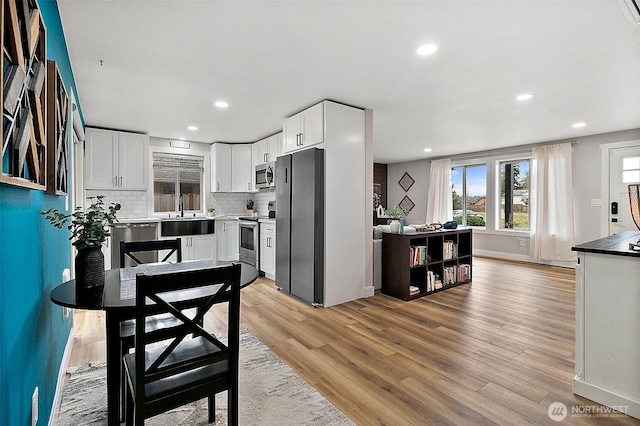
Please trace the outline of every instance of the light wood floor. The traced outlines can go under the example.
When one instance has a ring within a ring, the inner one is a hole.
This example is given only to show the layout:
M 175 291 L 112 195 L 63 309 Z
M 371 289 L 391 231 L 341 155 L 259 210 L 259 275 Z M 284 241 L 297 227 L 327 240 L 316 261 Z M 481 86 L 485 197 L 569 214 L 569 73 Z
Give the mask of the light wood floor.
M 571 406 L 594 406 L 593 402 L 573 395 L 571 385 L 574 374 L 574 271 L 570 269 L 502 261 L 475 257 L 473 264 L 473 282 L 411 302 L 403 302 L 381 294 L 330 308 L 313 308 L 276 290 L 272 281 L 261 279 L 242 291 L 241 323 L 258 337 L 301 376 L 358 425 L 422 425 L 445 424 L 467 425 L 488 424 L 516 425 L 531 424 L 554 424 L 547 415 L 549 404 L 561 401 L 571 410 Z M 69 365 L 87 366 L 90 361 L 105 361 L 104 313 L 77 311 L 75 315 L 75 338 Z M 561 424 L 640 425 L 640 421 L 627 417 L 606 418 L 574 417 L 570 414 Z M 219 312 L 212 312 L 207 319 L 207 327 L 219 327 Z

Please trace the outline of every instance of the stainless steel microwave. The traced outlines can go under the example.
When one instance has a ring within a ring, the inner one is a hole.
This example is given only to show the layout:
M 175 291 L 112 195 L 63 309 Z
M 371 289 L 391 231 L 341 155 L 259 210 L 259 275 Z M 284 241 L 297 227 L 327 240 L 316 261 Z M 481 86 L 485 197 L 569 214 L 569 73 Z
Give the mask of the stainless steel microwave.
M 258 189 L 275 188 L 274 172 L 275 174 L 275 163 L 271 162 L 255 166 L 255 184 Z

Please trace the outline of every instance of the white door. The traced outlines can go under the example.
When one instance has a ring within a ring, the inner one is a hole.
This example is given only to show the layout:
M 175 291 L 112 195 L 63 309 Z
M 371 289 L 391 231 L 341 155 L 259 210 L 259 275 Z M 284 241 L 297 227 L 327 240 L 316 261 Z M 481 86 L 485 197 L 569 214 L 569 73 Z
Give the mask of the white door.
M 628 184 L 640 184 L 640 146 L 633 147 L 610 149 L 609 165 L 609 202 L 608 206 L 609 218 L 609 235 L 615 234 L 629 230 L 638 230 L 631 215 L 630 205 L 628 191 Z

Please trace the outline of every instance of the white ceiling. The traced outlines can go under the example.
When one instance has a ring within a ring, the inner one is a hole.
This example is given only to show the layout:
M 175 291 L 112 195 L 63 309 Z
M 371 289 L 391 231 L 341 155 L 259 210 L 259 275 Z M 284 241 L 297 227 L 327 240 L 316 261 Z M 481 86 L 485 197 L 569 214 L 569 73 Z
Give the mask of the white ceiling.
M 282 130 L 283 119 L 325 98 L 374 110 L 374 161 L 389 163 L 562 139 L 640 127 L 640 28 L 627 17 L 617 0 L 565 1 L 246 1 L 58 1 L 83 114 L 87 125 L 147 133 L 151 136 L 200 142 L 252 142 Z M 430 56 L 417 57 L 415 49 L 426 42 L 438 45 L 438 51 Z M 529 92 L 535 96 L 528 102 L 517 102 L 515 96 Z M 230 107 L 219 110 L 212 103 L 224 99 Z M 587 123 L 582 129 L 571 128 L 578 120 Z M 186 130 L 188 125 L 197 125 L 197 132 Z

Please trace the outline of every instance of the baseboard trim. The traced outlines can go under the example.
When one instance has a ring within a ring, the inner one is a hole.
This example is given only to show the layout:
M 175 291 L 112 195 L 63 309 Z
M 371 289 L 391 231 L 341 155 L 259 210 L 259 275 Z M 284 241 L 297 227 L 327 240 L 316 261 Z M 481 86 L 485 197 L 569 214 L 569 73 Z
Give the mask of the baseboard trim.
M 72 349 L 74 338 L 73 327 L 69 333 L 68 339 L 65 348 L 59 369 L 55 393 L 50 413 L 51 412 L 48 423 L 49 426 L 54 426 L 54 422 L 57 417 L 62 400 L 64 388 L 65 377 Z
M 475 256 L 492 258 L 506 260 L 516 261 L 530 263 L 540 264 L 552 266 L 564 267 L 568 268 L 575 269 L 576 265 L 576 262 L 548 261 L 533 258 L 527 255 L 521 255 L 509 253 L 477 249 L 473 249 L 473 255 Z
M 370 297 L 374 295 L 375 294 L 375 290 L 374 286 L 367 286 L 369 287 L 365 287 L 363 293 L 363 297 Z
M 611 407 L 622 413 L 635 418 L 640 419 L 640 402 L 599 387 L 574 378 L 573 383 L 573 393 L 581 396 L 595 402 L 596 403 Z

